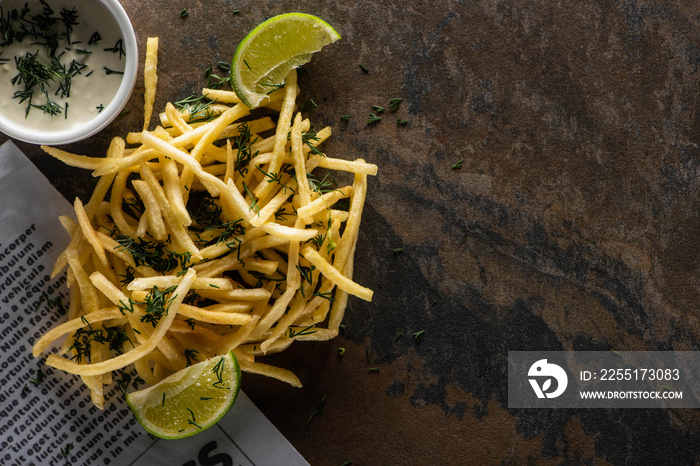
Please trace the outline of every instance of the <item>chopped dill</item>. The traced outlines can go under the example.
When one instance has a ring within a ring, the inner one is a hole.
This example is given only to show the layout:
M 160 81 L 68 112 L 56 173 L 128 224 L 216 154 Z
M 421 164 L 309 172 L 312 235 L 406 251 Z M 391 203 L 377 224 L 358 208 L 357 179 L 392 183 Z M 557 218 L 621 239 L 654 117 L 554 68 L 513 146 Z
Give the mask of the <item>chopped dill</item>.
M 45 379 L 45 374 L 40 368 L 36 370 L 36 374 L 35 377 L 31 378 L 28 383 L 34 384 L 32 385 L 39 386 Z
M 110 52 L 119 55 L 119 59 L 122 59 L 125 55 L 126 57 L 126 52 L 124 49 L 123 41 L 122 39 L 118 39 L 118 40 L 113 47 L 105 48 L 104 47 L 104 51 Z
M 312 99 L 308 99 L 299 109 L 298 111 L 302 113 L 314 109 L 318 107 L 318 104 Z
M 114 70 L 111 69 L 105 66 L 106 67 L 103 67 L 104 70 L 106 75 L 110 75 L 117 74 L 123 75 L 124 73 L 124 71 Z
M 186 366 L 188 366 L 192 365 L 192 361 L 197 361 L 197 354 L 200 353 L 196 350 L 188 349 L 184 349 L 184 353 L 186 360 Z
M 252 202 L 249 208 L 250 211 L 251 209 L 255 211 L 257 215 L 260 215 L 260 209 L 257 203 L 257 201 L 249 189 L 245 182 L 242 183 L 244 189 L 248 196 L 250 196 Z
M 319 403 L 315 409 L 310 415 L 307 420 L 307 425 L 311 422 L 313 418 L 323 413 L 325 409 L 325 405 L 327 396 L 328 395 L 324 393 Z
M 389 102 L 388 109 L 390 112 L 394 112 L 398 110 L 399 106 L 403 99 L 401 98 L 391 98 Z
M 218 62 L 217 65 L 219 69 L 226 72 L 226 76 L 219 76 L 215 74 L 213 69 L 213 65 L 210 64 L 208 68 L 205 71 L 205 76 L 207 80 L 206 87 L 212 89 L 217 89 L 224 85 L 228 84 L 229 82 L 230 65 L 224 62 Z
M 252 158 L 256 156 L 258 152 L 252 153 L 252 146 L 258 139 L 253 137 L 247 124 L 245 123 L 238 127 L 238 133 L 232 140 L 232 147 L 237 150 L 237 155 L 235 163 L 235 170 L 239 172 L 242 175 L 246 175 L 248 171 L 248 166 Z
M 313 325 L 311 325 L 301 329 L 290 327 L 288 331 L 288 336 L 289 338 L 293 338 L 297 336 L 301 336 L 313 334 L 317 332 L 317 330 L 313 329 Z
M 167 315 L 170 305 L 175 298 L 175 296 L 170 296 L 175 290 L 174 286 L 162 290 L 157 286 L 153 286 L 149 293 L 146 295 L 145 302 L 146 308 L 145 313 L 141 317 L 141 322 L 150 323 L 154 328 L 163 316 Z
M 94 32 L 88 42 L 88 45 L 95 45 L 101 41 L 102 39 L 101 34 L 100 36 L 99 32 Z
M 196 96 L 192 95 L 179 101 L 174 102 L 173 104 L 181 113 L 189 115 L 189 122 L 202 121 L 210 121 L 214 115 L 210 106 L 214 102 L 208 99 L 207 94 L 204 94 L 200 96 Z
M 367 121 L 368 124 L 372 124 L 381 121 L 382 117 L 378 116 L 374 113 L 370 113 L 370 114 Z
M 188 419 L 188 424 L 193 425 L 199 428 L 200 429 L 202 429 L 202 427 L 197 423 L 194 412 L 189 408 L 187 407 L 185 407 L 190 413 L 192 417 L 192 419 Z

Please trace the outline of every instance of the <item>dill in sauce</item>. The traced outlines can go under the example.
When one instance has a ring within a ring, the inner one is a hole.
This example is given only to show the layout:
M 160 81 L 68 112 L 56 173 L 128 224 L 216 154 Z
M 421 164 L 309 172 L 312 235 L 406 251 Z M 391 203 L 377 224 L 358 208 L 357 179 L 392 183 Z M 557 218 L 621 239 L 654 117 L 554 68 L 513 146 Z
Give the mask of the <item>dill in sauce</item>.
M 28 127 L 51 131 L 61 131 L 89 121 L 99 114 L 99 106 L 107 105 L 116 94 L 121 83 L 126 54 L 117 24 L 104 10 L 103 6 L 95 2 L 80 2 L 76 8 L 75 0 L 12 0 L 1 2 L 0 11 L 0 112 L 15 123 Z M 107 68 L 113 73 L 105 73 Z

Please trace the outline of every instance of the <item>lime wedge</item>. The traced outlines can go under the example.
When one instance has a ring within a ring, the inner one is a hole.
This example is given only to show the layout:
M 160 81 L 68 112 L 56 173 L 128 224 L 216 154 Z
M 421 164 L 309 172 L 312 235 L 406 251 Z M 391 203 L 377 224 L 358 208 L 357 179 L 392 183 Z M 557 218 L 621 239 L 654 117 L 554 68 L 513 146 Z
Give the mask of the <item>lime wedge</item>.
M 319 51 L 322 47 L 339 39 L 340 35 L 327 23 L 316 16 L 300 13 L 288 13 L 273 17 L 260 24 L 245 37 L 238 46 L 232 60 L 231 73 L 231 85 L 241 101 L 251 108 L 255 107 L 271 92 L 280 87 L 288 73 L 294 68 L 307 63 L 315 52 Z
M 148 432 L 158 437 L 170 439 L 177 439 L 192 436 L 215 424 L 231 408 L 237 397 L 240 385 L 240 367 L 232 351 L 227 354 L 214 357 L 181 370 L 149 388 L 127 394 L 126 401 L 137 419 Z

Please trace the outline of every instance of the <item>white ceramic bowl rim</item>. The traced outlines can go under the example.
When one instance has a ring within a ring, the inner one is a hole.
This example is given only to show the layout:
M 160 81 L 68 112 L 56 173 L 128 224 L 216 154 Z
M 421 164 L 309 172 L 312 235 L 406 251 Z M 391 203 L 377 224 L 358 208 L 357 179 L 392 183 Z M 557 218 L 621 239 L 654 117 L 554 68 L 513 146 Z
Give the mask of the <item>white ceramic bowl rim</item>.
M 114 120 L 120 113 L 126 104 L 134 88 L 138 70 L 138 50 L 136 38 L 132 25 L 127 14 L 118 0 L 91 0 L 100 2 L 112 14 L 116 21 L 121 33 L 126 53 L 125 68 L 122 81 L 112 101 L 93 119 L 70 130 L 45 132 L 21 126 L 0 115 L 0 131 L 11 137 L 28 143 L 54 145 L 73 143 L 96 134 Z

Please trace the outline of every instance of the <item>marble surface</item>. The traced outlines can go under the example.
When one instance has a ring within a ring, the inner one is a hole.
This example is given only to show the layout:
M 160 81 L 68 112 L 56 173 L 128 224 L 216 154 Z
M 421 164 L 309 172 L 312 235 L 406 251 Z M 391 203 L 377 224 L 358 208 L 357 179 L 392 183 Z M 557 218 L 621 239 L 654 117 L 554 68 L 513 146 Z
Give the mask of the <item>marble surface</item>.
M 699 128 L 700 7 L 694 1 L 470 1 L 424 0 L 384 1 L 120 0 L 134 23 L 141 48 L 149 35 L 161 37 L 157 109 L 199 90 L 210 61 L 229 60 L 242 37 L 255 25 L 275 14 L 299 10 L 326 18 L 344 38 L 316 55 L 300 76 L 301 102 L 311 97 L 319 106 L 307 114 L 316 127 L 331 125 L 334 133 L 325 150 L 339 157 L 363 157 L 381 168 L 371 181 L 356 259 L 355 280 L 376 290 L 373 303 L 351 299 L 342 336 L 328 343 L 296 345 L 275 361 L 295 369 L 305 387 L 297 389 L 254 376 L 244 377 L 244 390 L 311 464 L 489 464 L 493 463 L 692 464 L 699 460 L 700 415 L 694 410 L 508 410 L 507 405 L 507 354 L 508 350 L 697 350 L 700 341 L 699 304 L 700 165 Z M 88 173 L 64 167 L 31 145 L 19 144 L 65 197 L 86 197 L 94 183 Z M 68 147 L 86 155 L 104 153 L 109 138 L 140 126 L 143 85 L 140 80 L 126 114 L 95 138 Z M 394 97 L 404 98 L 396 114 L 385 112 L 380 123 L 366 124 L 373 105 L 385 106 Z M 411 334 L 424 330 L 419 342 Z

